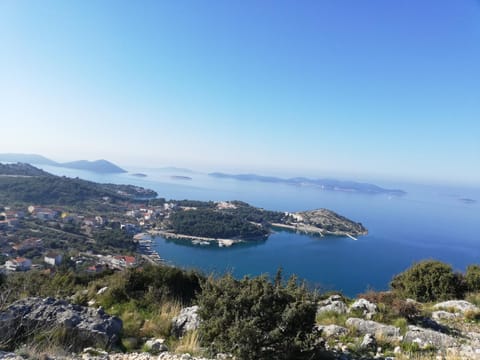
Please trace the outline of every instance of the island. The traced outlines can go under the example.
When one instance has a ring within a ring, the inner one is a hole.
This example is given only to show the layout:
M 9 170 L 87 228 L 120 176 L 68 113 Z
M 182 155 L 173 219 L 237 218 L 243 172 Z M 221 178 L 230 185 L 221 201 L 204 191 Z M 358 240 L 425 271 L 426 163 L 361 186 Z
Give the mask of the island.
M 41 155 L 35 154 L 27 154 L 8 153 L 4 154 L 0 154 L 0 161 L 14 163 L 20 162 L 21 163 L 26 163 L 38 165 L 43 165 L 74 169 L 83 170 L 104 174 L 115 173 L 125 173 L 127 171 L 108 161 L 103 159 L 94 161 L 82 160 L 60 163 L 47 158 Z
M 477 201 L 475 199 L 467 198 L 461 198 L 458 200 L 465 204 L 475 204 Z
M 132 173 L 131 176 L 142 178 L 148 177 L 147 176 L 147 175 L 143 173 Z
M 171 179 L 178 180 L 192 180 L 192 177 L 186 176 L 177 175 L 173 175 L 172 174 Z
M 235 179 L 241 181 L 255 181 L 269 183 L 278 183 L 299 186 L 307 186 L 317 188 L 321 190 L 332 191 L 338 191 L 355 193 L 374 194 L 384 194 L 397 196 L 406 195 L 405 191 L 398 189 L 387 189 L 373 184 L 350 181 L 345 181 L 333 179 L 312 179 L 303 177 L 287 178 L 289 179 L 270 176 L 265 176 L 253 174 L 228 174 L 217 172 L 207 174 L 210 176 L 217 178 Z

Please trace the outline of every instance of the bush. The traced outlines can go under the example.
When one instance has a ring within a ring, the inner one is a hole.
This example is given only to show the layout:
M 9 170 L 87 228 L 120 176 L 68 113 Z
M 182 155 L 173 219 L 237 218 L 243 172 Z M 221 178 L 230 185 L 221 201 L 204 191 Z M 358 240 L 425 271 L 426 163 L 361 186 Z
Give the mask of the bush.
M 480 291 L 480 266 L 478 265 L 469 265 L 467 268 L 465 276 L 465 280 L 469 291 L 475 292 L 476 291 Z
M 286 285 L 282 285 L 280 275 L 273 284 L 264 276 L 253 278 L 246 277 L 241 280 L 236 280 L 229 274 L 217 280 L 210 278 L 203 283 L 202 293 L 199 297 L 199 314 L 203 321 L 200 326 L 200 338 L 204 345 L 208 346 L 212 354 L 220 352 L 227 352 L 235 355 L 240 359 L 300 359 L 309 354 L 313 344 L 313 330 L 316 312 L 316 297 L 302 285 L 297 284 L 296 278 L 291 278 Z
M 390 284 L 395 293 L 405 298 L 412 298 L 418 301 L 425 302 L 441 300 L 446 300 L 454 298 L 463 297 L 464 288 L 462 275 L 454 273 L 450 265 L 434 260 L 426 260 L 415 264 L 403 272 L 395 276 Z

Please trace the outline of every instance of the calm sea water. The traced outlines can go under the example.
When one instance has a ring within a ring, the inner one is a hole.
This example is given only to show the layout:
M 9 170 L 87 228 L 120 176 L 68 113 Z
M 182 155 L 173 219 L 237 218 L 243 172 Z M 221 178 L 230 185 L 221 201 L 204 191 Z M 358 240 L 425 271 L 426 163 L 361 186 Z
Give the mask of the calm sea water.
M 194 246 L 185 241 L 172 241 L 156 238 L 156 247 L 161 257 L 176 265 L 188 268 L 198 268 L 204 271 L 222 273 L 230 270 L 237 276 L 267 273 L 273 275 L 280 266 L 286 275 L 294 273 L 313 285 L 328 289 L 340 290 L 351 296 L 371 288 L 379 290 L 386 289 L 393 275 L 402 271 L 416 261 L 428 258 L 435 258 L 451 264 L 456 270 L 464 271 L 468 264 L 480 262 L 480 189 L 394 184 L 385 187 L 402 188 L 408 194 L 399 198 L 386 195 L 370 195 L 323 191 L 315 188 L 211 178 L 203 174 L 186 174 L 170 170 L 128 169 L 134 172 L 147 173 L 147 178 L 138 178 L 128 174 L 101 175 L 90 172 L 40 166 L 51 173 L 101 182 L 136 184 L 156 190 L 160 196 L 169 199 L 225 200 L 241 200 L 263 208 L 282 211 L 294 211 L 321 208 L 328 208 L 363 224 L 368 228 L 370 234 L 355 241 L 348 238 L 317 238 L 286 232 L 275 232 L 266 241 L 223 248 L 215 246 Z M 171 179 L 171 175 L 186 175 L 192 177 L 191 181 Z M 461 197 L 476 199 L 478 203 L 468 204 L 460 202 Z

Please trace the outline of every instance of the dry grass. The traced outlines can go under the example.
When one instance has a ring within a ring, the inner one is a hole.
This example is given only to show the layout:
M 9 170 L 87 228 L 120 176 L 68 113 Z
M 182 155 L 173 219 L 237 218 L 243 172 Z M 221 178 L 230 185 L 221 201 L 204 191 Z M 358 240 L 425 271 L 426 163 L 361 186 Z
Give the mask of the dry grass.
M 146 337 L 169 337 L 173 318 L 180 313 L 182 307 L 180 303 L 176 302 L 165 302 L 158 311 L 153 314 L 150 318 L 145 320 L 140 330 L 141 336 Z
M 191 331 L 187 333 L 181 338 L 178 341 L 175 345 L 174 350 L 175 353 L 188 353 L 192 355 L 199 355 L 201 351 L 200 342 L 198 331 L 194 330 L 196 331 Z

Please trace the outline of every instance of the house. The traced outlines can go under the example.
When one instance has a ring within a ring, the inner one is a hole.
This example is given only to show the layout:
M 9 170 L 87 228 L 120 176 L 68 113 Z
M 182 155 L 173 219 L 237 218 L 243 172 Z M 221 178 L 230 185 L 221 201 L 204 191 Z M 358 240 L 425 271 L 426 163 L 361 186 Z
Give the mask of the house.
M 124 256 L 120 255 L 118 256 L 114 256 L 114 257 L 111 262 L 112 262 L 112 265 L 119 268 L 132 267 L 136 265 L 136 258 L 133 256 Z
M 26 251 L 32 249 L 37 249 L 42 247 L 43 245 L 42 239 L 36 238 L 28 238 L 19 243 L 13 245 L 12 248 L 17 251 Z
M 58 266 L 62 263 L 63 259 L 63 255 L 51 252 L 49 253 L 47 253 L 44 257 L 44 262 L 52 266 Z
M 27 271 L 31 269 L 32 264 L 31 260 L 25 258 L 19 257 L 16 258 L 11 260 L 6 261 L 5 264 L 5 269 L 8 271 Z

